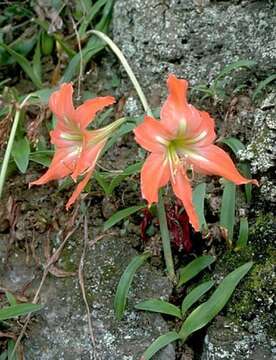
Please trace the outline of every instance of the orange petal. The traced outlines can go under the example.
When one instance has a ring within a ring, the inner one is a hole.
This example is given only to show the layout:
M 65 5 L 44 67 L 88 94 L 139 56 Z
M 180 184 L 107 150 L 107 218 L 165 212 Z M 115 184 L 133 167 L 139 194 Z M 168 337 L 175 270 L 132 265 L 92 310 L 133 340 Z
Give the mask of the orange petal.
M 30 183 L 30 186 L 35 185 L 41 185 L 46 183 L 52 180 L 57 180 L 65 177 L 69 175 L 74 169 L 79 155 L 78 148 L 74 147 L 69 148 L 64 148 L 56 150 L 55 154 L 49 167 L 46 173 L 37 180 Z
M 62 119 L 63 120 L 65 116 L 67 119 L 71 119 L 73 115 L 75 110 L 74 109 L 72 98 L 73 92 L 73 88 L 71 83 L 65 83 L 61 85 L 59 90 L 54 92 L 50 97 L 49 102 L 49 106 L 51 110 L 56 116 L 58 119 Z
M 144 116 L 144 122 L 134 129 L 135 139 L 137 143 L 145 149 L 151 152 L 164 152 L 165 150 L 164 143 L 169 140 L 173 138 L 172 134 L 162 125 L 160 121 L 148 116 Z
M 195 112 L 196 110 L 200 116 L 201 119 L 199 124 L 197 128 L 194 127 L 194 124 L 188 123 L 185 135 L 185 140 L 186 144 L 191 143 L 196 145 L 197 146 L 206 146 L 212 144 L 216 138 L 215 127 L 215 123 L 212 117 L 207 112 L 203 111 L 199 111 L 194 108 Z
M 79 124 L 79 125 L 81 129 L 85 129 L 94 118 L 97 112 L 101 110 L 105 107 L 114 104 L 116 101 L 114 97 L 108 96 L 106 97 L 99 97 L 92 99 L 86 101 L 75 110 L 74 117 L 74 121 Z
M 141 171 L 141 186 L 142 194 L 143 198 L 147 200 L 149 204 L 151 204 L 158 201 L 158 190 L 162 187 L 168 183 L 170 175 L 169 167 L 164 154 L 153 154 L 155 153 L 149 155 L 144 164 Z
M 229 155 L 223 150 L 217 146 L 213 145 L 209 145 L 209 146 L 197 148 L 197 152 L 188 155 L 191 162 L 194 166 L 194 170 L 205 174 L 212 175 L 217 175 L 225 178 L 234 183 L 238 185 L 243 184 L 252 183 L 258 185 L 257 180 L 252 179 L 248 179 L 242 176 L 238 171 L 235 165 Z
M 189 181 L 186 174 L 185 170 L 180 166 L 179 166 L 176 172 L 174 179 L 171 180 L 173 190 L 175 194 L 182 202 L 186 212 L 189 218 L 189 221 L 193 227 L 195 231 L 199 231 L 200 229 L 198 218 L 198 217 L 194 208 L 192 200 L 192 189 Z
M 83 190 L 87 184 L 91 177 L 94 169 L 91 169 L 86 175 L 80 183 L 79 183 L 69 199 L 66 205 L 66 210 L 68 210 L 71 206 L 77 199 L 80 194 Z
M 75 167 L 74 171 L 71 176 L 74 181 L 76 181 L 77 177 L 84 173 L 86 171 L 90 169 L 95 167 L 96 163 L 107 140 L 108 139 L 105 139 L 100 142 L 90 147 L 84 145 L 83 149 Z

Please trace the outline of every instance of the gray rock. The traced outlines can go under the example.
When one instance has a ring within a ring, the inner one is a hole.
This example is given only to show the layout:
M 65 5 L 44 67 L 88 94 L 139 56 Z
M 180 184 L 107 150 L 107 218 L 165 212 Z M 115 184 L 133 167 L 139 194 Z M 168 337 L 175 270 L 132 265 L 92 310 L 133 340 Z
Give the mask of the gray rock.
M 144 89 L 153 96 L 158 92 L 155 84 L 161 84 L 161 88 L 165 88 L 164 83 L 168 73 L 172 72 L 190 80 L 191 84 L 199 82 L 209 82 L 228 64 L 241 59 L 255 59 L 262 67 L 262 71 L 274 72 L 276 56 L 276 40 L 274 33 L 276 22 L 275 14 L 272 9 L 273 3 L 268 1 L 216 2 L 186 0 L 182 1 L 176 0 L 117 0 L 114 8 L 113 25 L 113 38 L 125 54 Z
M 45 306 L 28 327 L 27 338 L 24 344 L 25 358 L 29 360 L 75 360 L 79 359 L 116 360 L 131 360 L 137 359 L 151 342 L 161 334 L 168 331 L 167 324 L 160 315 L 143 313 L 134 310 L 134 304 L 150 297 L 167 299 L 171 291 L 171 286 L 167 278 L 145 264 L 135 277 L 126 314 L 122 321 L 117 321 L 114 316 L 113 305 L 115 290 L 123 270 L 133 256 L 138 254 L 132 249 L 128 239 L 116 237 L 107 238 L 98 242 L 95 248 L 88 249 L 85 265 L 85 285 L 92 318 L 96 345 L 94 350 L 91 344 L 88 329 L 86 313 L 77 277 L 70 277 L 63 279 L 58 279 L 50 275 L 42 289 L 40 301 Z M 33 279 L 29 269 L 24 265 L 24 261 L 14 264 L 18 258 L 14 255 L 10 260 L 10 270 L 0 273 L 0 285 L 18 290 L 27 281 Z M 71 257 L 75 259 L 76 253 L 81 250 L 81 246 L 77 247 L 78 235 L 70 243 L 70 254 L 68 259 L 63 259 L 64 264 L 71 264 Z M 163 360 L 174 360 L 176 356 L 172 345 L 160 352 L 156 359 Z M 78 236 L 81 240 L 81 232 Z
M 200 360 L 239 360 L 243 359 L 256 360 L 270 360 L 275 359 L 276 343 L 265 334 L 262 331 L 260 324 L 255 322 L 255 333 L 250 333 L 246 332 L 239 327 L 232 323 L 227 322 L 224 318 L 218 317 L 214 323 L 209 328 L 206 337 L 205 337 L 203 353 Z

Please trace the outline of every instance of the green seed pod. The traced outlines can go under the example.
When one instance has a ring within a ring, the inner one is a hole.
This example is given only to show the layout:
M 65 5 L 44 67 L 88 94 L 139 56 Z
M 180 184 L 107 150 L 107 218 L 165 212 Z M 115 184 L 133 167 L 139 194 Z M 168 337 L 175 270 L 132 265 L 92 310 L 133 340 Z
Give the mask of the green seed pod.
M 42 54 L 45 55 L 50 55 L 52 53 L 54 45 L 54 41 L 53 37 L 47 34 L 47 32 L 43 31 L 41 35 L 41 46 Z

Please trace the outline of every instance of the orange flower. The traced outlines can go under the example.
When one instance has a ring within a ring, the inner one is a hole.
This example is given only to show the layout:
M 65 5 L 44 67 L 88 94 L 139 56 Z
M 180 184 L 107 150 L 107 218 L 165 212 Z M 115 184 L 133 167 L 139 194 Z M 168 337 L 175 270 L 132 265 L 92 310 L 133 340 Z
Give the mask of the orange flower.
M 190 170 L 210 175 L 219 175 L 237 184 L 253 183 L 258 185 L 257 181 L 244 178 L 237 170 L 229 155 L 219 147 L 213 144 L 216 137 L 214 121 L 207 112 L 200 111 L 187 102 L 187 94 L 188 82 L 185 80 L 178 79 L 173 75 L 169 75 L 167 83 L 169 92 L 169 95 L 162 108 L 160 114 L 161 120 L 159 121 L 149 116 L 145 116 L 144 122 L 134 130 L 135 136 L 135 140 L 145 149 L 151 153 L 146 160 L 141 171 L 141 182 L 142 196 L 151 204 L 158 201 L 158 190 L 170 181 L 175 195 L 181 200 L 186 211 L 189 217 L 190 222 L 196 231 L 199 231 L 199 221 L 192 202 L 192 190 L 188 176 L 186 171 Z
M 59 90 L 53 93 L 49 100 L 49 107 L 55 115 L 57 119 L 57 123 L 55 129 L 50 132 L 51 141 L 55 146 L 55 153 L 49 168 L 45 174 L 37 180 L 31 183 L 30 186 L 35 185 L 42 185 L 49 181 L 63 178 L 69 175 L 76 181 L 77 177 L 80 175 L 86 174 L 82 181 L 81 180 L 66 205 L 67 210 L 73 204 L 89 180 L 96 164 L 96 162 L 109 136 L 115 128 L 121 124 L 123 120 L 120 119 L 101 129 L 97 130 L 86 130 L 87 127 L 94 118 L 97 112 L 105 107 L 114 103 L 115 99 L 109 96 L 105 97 L 99 97 L 85 101 L 82 105 L 75 109 L 72 102 L 73 88 L 71 84 L 62 84 Z

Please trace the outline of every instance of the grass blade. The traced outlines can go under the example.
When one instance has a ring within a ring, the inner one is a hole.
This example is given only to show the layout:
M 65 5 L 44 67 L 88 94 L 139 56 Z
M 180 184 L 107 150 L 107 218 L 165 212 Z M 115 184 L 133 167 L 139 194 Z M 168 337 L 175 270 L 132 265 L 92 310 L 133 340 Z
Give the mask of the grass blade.
M 103 229 L 104 231 L 110 228 L 125 218 L 146 207 L 145 205 L 139 205 L 137 206 L 133 206 L 119 211 L 112 215 L 104 224 Z
M 215 261 L 215 257 L 208 255 L 203 255 L 190 262 L 189 264 L 179 270 L 179 279 L 177 287 L 178 286 L 179 287 L 184 284 L 197 275 L 204 269 L 209 266 Z
M 4 48 L 16 61 L 22 68 L 27 75 L 28 76 L 29 76 L 33 83 L 37 88 L 41 88 L 42 86 L 42 84 L 40 80 L 37 76 L 29 62 L 26 58 L 12 49 L 7 45 L 3 43 L 0 43 L 0 46 Z
M 202 328 L 206 325 L 221 311 L 228 301 L 239 282 L 245 276 L 252 266 L 254 262 L 248 262 L 227 275 L 209 299 L 194 310 L 187 318 L 184 322 L 179 333 L 180 338 L 185 341 L 189 335 L 198 330 Z
M 276 80 L 276 74 L 273 74 L 271 75 L 259 83 L 257 87 L 253 93 L 252 98 L 254 101 L 256 98 L 262 91 L 267 85 L 275 80 Z
M 235 250 L 237 250 L 237 251 L 247 246 L 248 239 L 249 235 L 249 230 L 248 221 L 246 217 L 244 217 L 240 219 L 240 226 L 238 239 Z
M 42 307 L 42 305 L 38 304 L 30 304 L 26 303 L 24 304 L 19 304 L 7 307 L 0 309 L 0 321 L 6 320 L 19 316 L 25 315 L 31 312 L 37 311 L 41 309 Z
M 236 189 L 236 185 L 233 183 L 227 180 L 225 180 L 224 190 L 223 192 L 221 209 L 220 216 L 220 226 L 222 229 L 224 233 L 225 230 L 225 239 L 231 244 L 233 239 L 233 235 L 235 220 L 235 209 Z
M 257 64 L 255 61 L 251 60 L 240 60 L 236 62 L 234 62 L 224 67 L 222 71 L 217 76 L 215 81 L 217 81 L 219 79 L 223 78 L 233 71 L 238 69 L 241 68 L 245 68 L 249 69 L 253 67 Z
M 179 339 L 179 335 L 174 331 L 171 331 L 157 338 L 147 349 L 143 354 L 140 360 L 150 360 L 154 354 L 155 354 L 160 350 L 165 347 L 169 344 Z
M 117 288 L 114 301 L 114 308 L 116 317 L 120 320 L 121 319 L 123 315 L 125 310 L 128 293 L 134 276 L 136 272 L 145 262 L 150 256 L 150 252 L 149 254 L 148 252 L 141 255 L 135 256 L 128 265 L 121 277 L 118 285 Z
M 80 38 L 82 39 L 85 35 L 87 28 L 91 23 L 94 18 L 98 13 L 101 8 L 106 4 L 107 0 L 98 0 L 91 8 L 89 12 L 84 18 L 82 21 L 78 31 L 79 33 Z
M 180 309 L 176 306 L 166 301 L 165 301 L 158 299 L 150 299 L 145 301 L 141 302 L 136 305 L 135 304 L 135 308 L 139 310 L 143 310 L 152 312 L 156 312 L 169 315 L 182 319 L 181 313 Z
M 182 312 L 182 316 L 186 315 L 185 314 L 189 309 L 192 306 L 208 291 L 213 287 L 214 283 L 214 281 L 208 281 L 201 284 L 196 287 L 190 292 L 189 292 L 183 300 L 181 308 Z
M 204 214 L 204 202 L 206 191 L 206 183 L 200 183 L 202 184 L 198 184 L 193 191 L 193 203 L 197 214 L 199 219 L 200 229 L 202 230 L 205 228 L 207 228 L 207 225 Z

